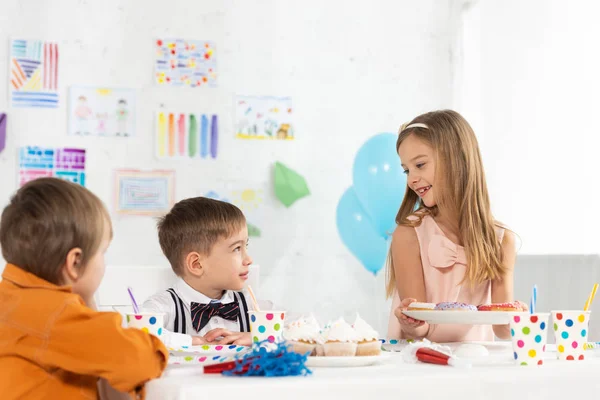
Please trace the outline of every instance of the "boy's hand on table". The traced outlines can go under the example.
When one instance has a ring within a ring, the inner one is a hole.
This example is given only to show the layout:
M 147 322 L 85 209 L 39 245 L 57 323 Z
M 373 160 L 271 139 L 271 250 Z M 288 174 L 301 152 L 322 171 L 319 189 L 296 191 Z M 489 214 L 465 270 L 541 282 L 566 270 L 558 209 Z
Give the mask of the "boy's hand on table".
M 233 332 L 223 328 L 216 328 L 206 333 L 204 339 L 208 342 L 221 345 L 232 344 L 239 345 L 248 346 L 252 345 L 252 340 L 250 332 Z
M 207 342 L 205 338 L 201 336 L 192 336 L 192 346 L 202 345 L 207 344 Z

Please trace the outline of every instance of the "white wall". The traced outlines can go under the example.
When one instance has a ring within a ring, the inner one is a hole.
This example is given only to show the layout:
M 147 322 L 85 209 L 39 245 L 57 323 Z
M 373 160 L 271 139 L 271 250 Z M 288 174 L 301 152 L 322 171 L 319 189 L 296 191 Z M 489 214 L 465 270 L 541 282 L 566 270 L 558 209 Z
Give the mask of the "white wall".
M 322 320 L 359 311 L 383 333 L 387 311 L 383 298 L 383 273 L 375 280 L 348 252 L 339 239 L 335 224 L 335 208 L 343 190 L 351 184 L 351 167 L 356 151 L 368 137 L 383 131 L 395 131 L 400 124 L 422 112 L 452 105 L 452 63 L 456 15 L 453 1 L 353 1 L 291 0 L 215 1 L 179 0 L 85 1 L 3 0 L 0 10 L 0 70 L 8 74 L 9 36 L 57 40 L 60 45 L 60 92 L 63 103 L 58 110 L 10 109 L 8 147 L 0 156 L 0 202 L 5 203 L 16 188 L 16 147 L 29 144 L 82 146 L 88 148 L 88 187 L 109 204 L 112 198 L 111 171 L 116 168 L 177 168 L 177 199 L 198 195 L 213 187 L 243 182 L 270 183 L 271 165 L 278 159 L 306 176 L 313 195 L 286 209 L 271 199 L 272 207 L 265 216 L 262 238 L 251 241 L 250 251 L 261 266 L 262 294 L 296 311 L 315 311 Z M 67 137 L 66 102 L 67 86 L 76 84 L 138 88 L 137 136 L 128 140 Z M 158 162 L 152 156 L 153 113 L 160 104 L 183 111 L 210 111 L 221 115 L 221 135 L 219 160 L 184 163 Z M 213 90 L 160 88 L 153 86 L 153 42 L 159 36 L 215 40 L 218 53 L 219 87 Z M 233 138 L 233 94 L 292 95 L 297 117 L 297 140 L 293 142 L 241 142 Z M 115 237 L 107 256 L 111 265 L 146 265 L 165 264 L 157 242 L 154 219 L 146 218 L 114 218 Z M 7 79 L 0 79 L 0 109 L 7 109 Z
M 597 178 L 600 162 L 597 151 L 600 140 L 596 118 L 599 109 L 600 69 L 600 54 L 596 51 L 600 28 L 596 18 L 600 11 L 600 4 L 595 1 L 528 0 L 476 1 L 465 15 L 462 36 L 463 72 L 459 109 L 473 122 L 480 140 L 494 209 L 497 218 L 510 225 L 522 238 L 521 254 L 597 254 L 600 250 L 597 228 L 600 222 L 600 185 Z

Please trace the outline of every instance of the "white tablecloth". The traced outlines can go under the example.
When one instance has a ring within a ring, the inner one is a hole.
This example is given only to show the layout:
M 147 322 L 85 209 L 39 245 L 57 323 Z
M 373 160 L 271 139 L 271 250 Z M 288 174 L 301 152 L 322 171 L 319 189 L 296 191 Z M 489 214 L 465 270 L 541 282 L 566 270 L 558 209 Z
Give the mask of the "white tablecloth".
M 168 369 L 163 378 L 147 383 L 147 400 L 183 400 L 219 398 L 239 398 L 244 400 L 289 399 L 358 399 L 369 400 L 466 399 L 512 399 L 516 400 L 535 399 L 550 399 L 573 400 L 577 398 L 594 399 L 600 394 L 600 355 L 597 351 L 588 351 L 588 360 L 558 362 L 554 352 L 547 352 L 544 366 L 525 367 L 515 366 L 511 358 L 512 351 L 509 343 L 489 344 L 490 356 L 473 360 L 473 368 L 467 369 L 418 363 L 414 364 L 404 363 L 398 353 L 391 353 L 384 364 L 366 367 L 344 368 L 312 368 L 313 374 L 307 377 L 263 378 L 230 377 L 210 374 L 203 375 L 200 367 L 176 368 Z

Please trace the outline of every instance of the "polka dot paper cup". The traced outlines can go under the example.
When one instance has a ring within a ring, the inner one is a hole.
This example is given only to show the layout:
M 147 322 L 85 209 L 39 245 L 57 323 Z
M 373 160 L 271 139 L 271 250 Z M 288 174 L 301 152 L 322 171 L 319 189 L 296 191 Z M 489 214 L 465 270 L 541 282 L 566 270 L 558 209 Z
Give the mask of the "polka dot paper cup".
M 564 310 L 552 311 L 554 336 L 556 342 L 557 354 L 559 360 L 577 361 L 585 359 L 585 351 L 584 346 L 588 338 L 588 330 L 590 315 L 590 311 Z
M 133 313 L 126 313 L 127 327 L 137 328 L 143 331 L 154 335 L 162 339 L 163 335 L 164 318 L 165 314 L 164 313 L 146 312 L 141 312 L 137 314 Z
M 253 343 L 262 342 L 266 340 L 271 343 L 283 341 L 283 332 L 285 316 L 285 311 L 250 311 L 248 312 L 250 319 L 250 329 Z
M 529 366 L 543 365 L 543 361 L 547 339 L 549 313 L 536 313 L 532 314 L 525 312 L 521 313 L 515 313 L 511 315 L 510 324 L 513 351 L 513 355 L 516 365 Z

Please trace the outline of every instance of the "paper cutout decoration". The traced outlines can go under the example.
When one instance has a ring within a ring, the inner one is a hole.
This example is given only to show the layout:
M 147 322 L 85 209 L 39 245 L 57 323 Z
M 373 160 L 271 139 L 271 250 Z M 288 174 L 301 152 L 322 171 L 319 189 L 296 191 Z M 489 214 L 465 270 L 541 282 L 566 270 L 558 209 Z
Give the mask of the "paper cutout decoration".
M 236 137 L 243 139 L 271 139 L 290 140 L 294 139 L 294 130 L 292 102 L 291 97 L 236 96 Z
M 155 80 L 157 84 L 184 87 L 199 87 L 203 86 L 216 87 L 216 61 L 215 46 L 213 42 L 206 41 L 175 39 L 158 39 L 155 44 L 156 48 L 156 63 Z
M 261 236 L 261 232 L 259 228 L 256 226 L 250 223 L 247 223 L 248 235 L 250 237 L 259 237 Z
M 169 170 L 150 171 L 128 170 L 117 170 L 115 174 L 115 213 L 123 215 L 133 215 L 158 216 L 166 214 L 171 209 L 175 202 L 175 171 Z
M 45 148 L 34 146 L 28 146 L 19 148 L 19 187 L 32 180 L 42 177 L 54 177 L 70 181 L 85 186 L 85 176 L 86 150 L 73 148 Z
M 0 113 L 0 153 L 4 150 L 6 143 L 7 123 L 7 114 L 5 113 Z
M 87 136 L 109 136 L 126 137 L 135 135 L 135 89 L 120 89 L 85 87 L 70 87 L 69 92 L 69 134 Z
M 290 207 L 295 202 L 301 198 L 309 195 L 310 193 L 309 189 L 305 180 L 301 175 L 279 162 L 276 161 L 274 175 L 274 183 L 276 196 L 286 207 Z
M 49 42 L 25 40 L 11 40 L 9 86 L 11 103 L 12 107 L 34 107 L 57 108 L 59 103 L 58 86 L 58 44 Z
M 209 158 L 216 159 L 218 152 L 218 138 L 219 134 L 218 119 L 217 115 L 176 113 L 175 112 L 157 112 L 155 141 L 156 145 L 156 156 L 160 159 L 205 159 Z

